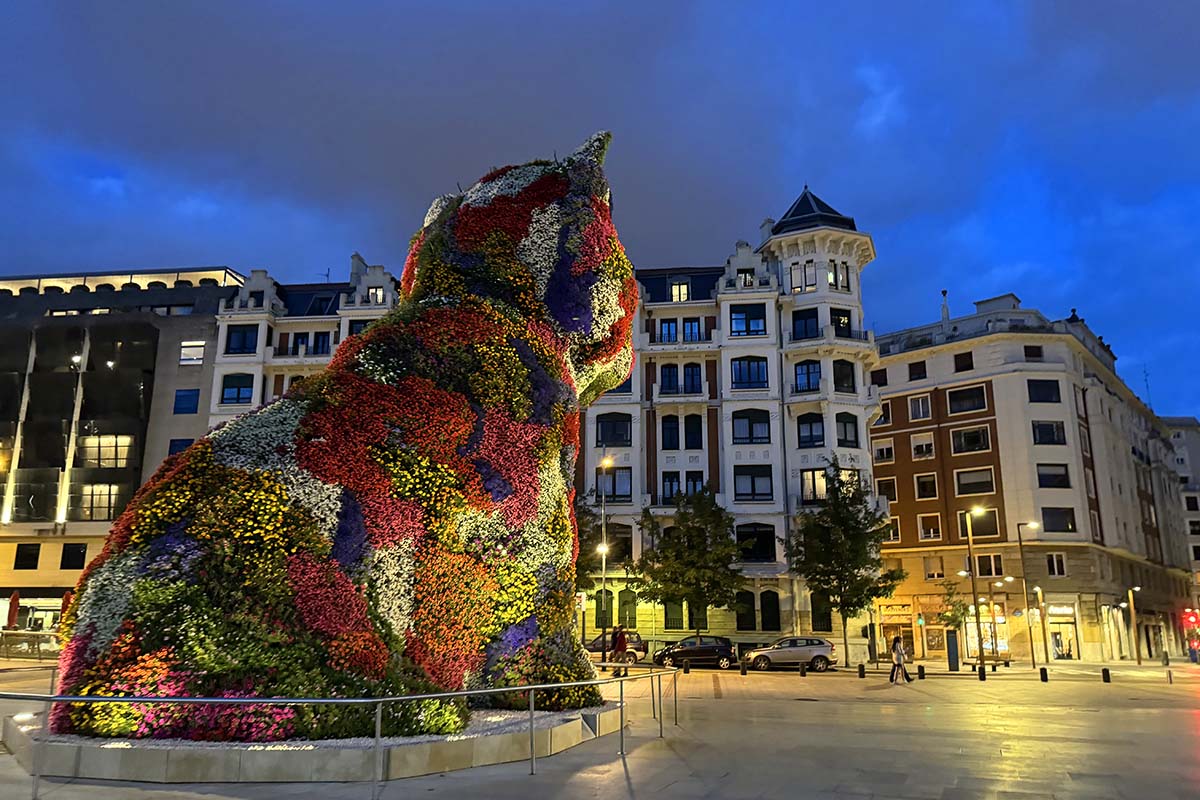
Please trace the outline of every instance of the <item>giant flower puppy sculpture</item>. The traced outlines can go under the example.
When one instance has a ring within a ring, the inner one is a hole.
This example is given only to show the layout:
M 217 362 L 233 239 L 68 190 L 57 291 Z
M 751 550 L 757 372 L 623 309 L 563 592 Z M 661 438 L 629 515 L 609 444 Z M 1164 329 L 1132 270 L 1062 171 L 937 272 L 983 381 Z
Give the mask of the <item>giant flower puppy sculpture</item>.
M 631 325 L 637 298 L 633 273 L 611 222 L 609 189 L 601 167 L 610 136 L 598 133 L 564 161 L 541 161 L 495 170 L 465 192 L 437 199 L 414 239 L 401 277 L 401 303 L 382 320 L 342 343 L 328 368 L 287 397 L 224 426 L 164 463 L 114 524 L 102 553 L 87 568 L 65 620 L 60 693 L 77 695 L 278 697 L 381 696 L 480 686 L 575 680 L 594 674 L 572 631 L 575 538 L 572 477 L 580 442 L 580 409 L 625 379 L 632 370 Z M 58 705 L 50 720 L 55 731 L 90 735 L 258 740 L 363 735 L 372 729 L 372 711 L 352 707 L 111 703 Z M 385 733 L 455 732 L 466 722 L 462 703 L 422 701 L 387 705 Z M 576 707 L 600 701 L 591 688 L 557 691 L 538 698 L 547 707 Z

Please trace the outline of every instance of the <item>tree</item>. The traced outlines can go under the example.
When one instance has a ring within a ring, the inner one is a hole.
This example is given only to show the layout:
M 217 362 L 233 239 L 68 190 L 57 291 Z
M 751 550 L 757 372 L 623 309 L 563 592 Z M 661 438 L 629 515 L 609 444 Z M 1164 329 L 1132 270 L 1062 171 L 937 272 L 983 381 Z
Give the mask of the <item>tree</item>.
M 690 609 L 732 606 L 744 579 L 735 564 L 739 560 L 740 550 L 734 538 L 734 516 L 718 505 L 714 493 L 707 486 L 697 493 L 677 496 L 672 526 L 664 528 L 648 509 L 644 509 L 638 524 L 645 545 L 640 559 L 634 563 L 634 583 L 640 596 L 653 603 L 687 603 Z
M 842 620 L 845 664 L 849 666 L 847 622 L 849 618 L 868 608 L 876 598 L 890 596 L 907 574 L 901 569 L 884 570 L 880 550 L 889 533 L 889 517 L 870 504 L 861 480 L 855 470 L 843 470 L 835 457 L 826 469 L 826 496 L 819 510 L 797 514 L 795 531 L 784 540 L 786 557 L 792 571 L 804 577 L 810 591 L 824 594 L 832 607 L 837 609 Z
M 944 588 L 943 609 L 938 616 L 939 620 L 945 625 L 956 630 L 962 630 L 971 616 L 971 604 L 961 598 L 957 582 L 951 579 L 946 579 L 939 584 Z
M 577 592 L 587 593 L 595 588 L 596 582 L 593 575 L 601 570 L 601 559 L 597 549 L 602 540 L 601 517 L 589 500 L 593 493 L 579 493 L 576 498 L 575 507 L 579 547 L 576 563 L 575 586 Z

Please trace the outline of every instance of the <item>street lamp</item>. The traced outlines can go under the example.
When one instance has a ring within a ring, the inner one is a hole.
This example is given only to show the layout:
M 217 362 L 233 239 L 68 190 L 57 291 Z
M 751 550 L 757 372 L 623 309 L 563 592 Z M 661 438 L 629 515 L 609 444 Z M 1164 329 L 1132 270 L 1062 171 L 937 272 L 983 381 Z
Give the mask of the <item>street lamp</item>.
M 970 569 L 972 596 L 976 604 L 975 611 L 975 621 L 977 637 L 978 657 L 978 663 L 979 669 L 983 670 L 983 639 L 981 617 L 979 606 L 980 600 L 978 594 L 977 578 L 978 564 L 973 553 L 973 528 L 972 519 L 976 516 L 980 516 L 985 512 L 982 507 L 976 506 L 966 513 L 966 524 L 968 555 Z
M 1136 655 L 1136 664 L 1142 665 L 1142 658 L 1138 634 L 1136 605 L 1134 599 L 1134 593 L 1142 591 L 1140 586 L 1133 586 L 1127 590 L 1127 600 L 1130 613 L 1130 618 L 1131 642 Z
M 1041 526 L 1035 521 L 1017 523 L 1019 558 L 1021 562 L 1021 577 L 1030 650 L 1031 666 L 1036 670 L 1036 659 L 1034 651 L 1032 628 L 1029 611 L 1029 595 L 1027 583 L 1027 570 L 1024 555 L 1022 529 L 1027 527 L 1036 532 Z
M 601 671 L 606 671 L 604 664 L 607 660 L 607 631 L 609 619 L 609 610 L 607 606 L 607 573 L 606 566 L 608 549 L 606 519 L 606 488 L 608 469 L 613 465 L 613 459 L 604 452 L 600 461 L 601 473 L 600 489 L 602 541 L 597 550 L 602 556 L 602 590 L 600 595 L 602 628 L 601 647 Z

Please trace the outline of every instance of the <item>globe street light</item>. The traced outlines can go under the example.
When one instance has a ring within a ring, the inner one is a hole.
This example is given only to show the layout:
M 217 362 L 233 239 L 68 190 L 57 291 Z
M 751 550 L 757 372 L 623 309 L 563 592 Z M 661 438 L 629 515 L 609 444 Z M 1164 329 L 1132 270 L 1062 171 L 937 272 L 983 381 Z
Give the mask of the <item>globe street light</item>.
M 1022 528 L 1027 528 L 1036 532 L 1041 526 L 1036 521 L 1017 523 L 1019 558 L 1021 565 L 1021 577 L 1027 626 L 1030 648 L 1031 666 L 1036 670 L 1036 663 L 1035 650 L 1033 642 L 1032 625 L 1029 612 L 1029 593 L 1027 583 L 1027 571 L 1023 548 Z
M 973 528 L 972 519 L 985 513 L 982 507 L 976 506 L 966 513 L 966 523 L 967 541 L 973 603 L 975 601 L 975 617 L 978 653 L 978 666 L 980 670 L 984 670 L 983 661 L 983 638 L 979 604 L 983 601 L 979 600 L 977 581 L 978 564 L 973 553 Z

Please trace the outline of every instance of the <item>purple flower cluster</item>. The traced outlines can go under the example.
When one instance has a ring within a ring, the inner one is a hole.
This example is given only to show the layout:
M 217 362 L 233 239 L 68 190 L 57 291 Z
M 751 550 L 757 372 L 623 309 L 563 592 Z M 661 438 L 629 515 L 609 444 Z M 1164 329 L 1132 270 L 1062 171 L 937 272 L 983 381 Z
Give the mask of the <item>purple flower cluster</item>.
M 169 526 L 165 534 L 150 541 L 146 555 L 139 568 L 139 573 L 149 577 L 169 581 L 185 579 L 190 577 L 193 565 L 203 554 L 203 547 L 197 540 L 187 535 L 186 528 L 189 520 L 182 520 Z
M 334 536 L 332 551 L 333 558 L 338 561 L 344 571 L 350 572 L 360 563 L 367 550 L 367 533 L 361 506 L 350 492 L 344 491 L 341 508 L 338 515 L 338 526 Z

